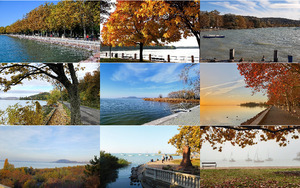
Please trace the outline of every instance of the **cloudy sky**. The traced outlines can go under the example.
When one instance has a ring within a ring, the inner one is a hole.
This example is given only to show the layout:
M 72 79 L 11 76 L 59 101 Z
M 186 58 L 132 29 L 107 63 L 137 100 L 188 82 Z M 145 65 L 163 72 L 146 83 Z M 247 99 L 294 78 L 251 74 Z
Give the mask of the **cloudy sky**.
M 266 17 L 279 17 L 292 19 L 296 20 L 300 19 L 300 0 L 233 0 L 229 1 L 225 0 L 200 0 L 200 11 L 207 11 L 218 10 L 221 14 L 225 14 L 229 13 L 247 16 Z
M 210 63 L 206 64 L 200 64 L 200 91 L 201 105 L 215 105 L 219 106 L 226 105 L 238 105 L 245 102 L 267 102 L 267 97 L 261 93 L 256 93 L 252 96 L 252 90 L 245 87 L 244 77 L 240 75 L 239 71 L 237 69 L 237 64 L 233 63 L 220 63 L 222 64 L 215 63 L 213 64 Z
M 39 79 L 35 79 L 28 81 L 29 80 L 24 80 L 22 85 L 12 86 L 10 90 L 8 92 L 4 92 L 0 90 L 0 98 L 9 97 L 23 97 L 37 94 L 41 92 L 48 92 L 53 89 L 53 86 L 49 82 Z M 81 63 L 80 66 L 86 68 L 77 72 L 78 78 L 79 79 L 83 79 L 84 75 L 88 72 L 92 72 L 98 69 L 99 65 L 99 63 Z M 0 77 L 7 77 L 6 75 L 0 74 Z M 76 63 L 75 66 L 77 65 Z
M 186 64 L 182 63 L 120 63 L 115 64 L 111 63 L 109 64 L 101 64 L 101 77 L 100 82 L 101 98 L 116 98 L 132 96 L 141 97 L 158 97 L 160 93 L 166 98 L 169 92 L 181 90 L 188 87 L 181 82 L 179 75 Z M 191 76 L 196 76 L 193 70 Z M 195 66 L 194 69 L 199 69 L 199 66 Z
M 65 159 L 79 161 L 88 161 L 96 155 L 99 156 L 100 144 L 100 128 L 96 126 L 0 126 L 0 160 L 4 160 L 7 158 L 11 161 L 43 161 L 52 162 L 61 159 Z
M 179 133 L 178 126 L 102 126 L 100 129 L 100 148 L 104 151 L 110 153 L 156 153 L 160 150 L 163 153 L 176 153 L 176 148 L 170 144 L 168 144 L 169 139 L 171 139 L 174 135 Z

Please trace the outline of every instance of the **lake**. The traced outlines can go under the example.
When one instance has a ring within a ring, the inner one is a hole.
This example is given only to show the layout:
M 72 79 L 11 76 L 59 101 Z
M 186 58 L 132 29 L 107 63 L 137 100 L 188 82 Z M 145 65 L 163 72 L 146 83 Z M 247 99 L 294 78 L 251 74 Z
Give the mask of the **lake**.
M 123 98 L 114 99 L 102 98 L 100 101 L 100 124 L 103 125 L 140 125 L 172 114 L 172 109 L 178 108 L 178 105 L 164 102 L 160 102 L 146 101 L 140 98 L 135 98 L 131 99 Z
M 191 57 L 193 54 L 195 62 L 198 62 L 199 60 L 199 49 L 197 48 L 190 48 L 186 49 L 180 48 L 178 49 L 145 49 L 143 50 L 143 54 L 144 60 L 148 60 L 149 58 L 149 54 L 151 54 L 151 57 L 157 57 L 164 58 L 166 61 L 168 56 L 169 54 L 172 62 L 191 62 Z M 134 54 L 137 54 L 137 59 L 139 59 L 139 50 L 125 50 L 123 51 L 112 51 L 113 54 L 118 53 L 118 57 L 121 57 L 121 54 L 124 53 L 124 55 L 134 57 Z M 109 51 L 103 51 L 102 54 L 108 53 L 109 55 Z
M 16 38 L 3 35 L 0 35 L 0 61 L 3 62 L 77 62 L 88 59 L 91 55 L 90 52 L 76 48 L 67 47 L 58 45 L 39 42 L 31 40 L 23 39 Z
M 246 157 L 244 160 L 239 160 L 235 159 L 236 162 L 228 162 L 229 158 L 228 157 L 226 161 L 220 160 L 208 159 L 204 159 L 200 158 L 203 159 L 199 162 L 204 162 L 213 161 L 217 162 L 217 166 L 220 167 L 269 167 L 284 166 L 288 167 L 293 166 L 300 166 L 300 162 L 296 160 L 288 159 L 275 159 L 272 161 L 257 162 L 249 161 L 250 162 L 245 161 Z M 263 160 L 264 160 L 264 158 L 260 159 Z
M 45 168 L 66 167 L 70 166 L 87 165 L 84 163 L 60 163 L 46 162 L 28 161 L 8 161 L 9 163 L 14 165 L 15 168 L 26 167 L 38 168 L 39 169 Z M 4 160 L 1 160 L 0 163 L 0 169 L 2 169 L 4 165 Z
M 201 39 L 200 45 L 201 51 L 201 59 L 211 59 L 216 58 L 219 60 L 229 60 L 229 49 L 234 48 L 235 50 L 235 59 L 239 60 L 242 57 L 246 60 L 260 61 L 264 54 L 266 61 L 273 61 L 273 56 L 274 50 L 278 50 L 278 55 L 279 61 L 287 61 L 288 54 L 293 56 L 293 61 L 300 61 L 300 56 L 299 52 L 300 44 L 300 28 L 290 27 L 291 28 L 284 27 L 280 28 L 264 28 L 254 29 L 232 30 L 208 31 L 204 31 L 200 33 Z M 225 35 L 225 38 L 206 39 L 201 37 L 204 35 L 209 35 L 207 34 L 216 35 Z
M 0 110 L 2 110 L 2 111 L 7 109 L 9 107 L 7 106 L 13 105 L 17 103 L 20 105 L 24 106 L 29 105 L 31 104 L 31 100 L 0 100 Z M 38 101 L 41 105 L 42 106 L 47 104 L 47 101 L 37 100 L 33 100 L 33 102 Z
M 239 125 L 249 119 L 253 117 L 265 109 L 267 108 L 263 107 L 253 107 L 253 108 L 237 106 L 200 106 L 200 125 Z
M 131 163 L 129 166 L 122 168 L 118 170 L 118 177 L 115 182 L 113 182 L 107 185 L 107 188 L 111 188 L 122 187 L 126 188 L 127 187 L 143 187 L 140 185 L 130 185 L 130 181 L 131 169 L 132 167 L 136 167 L 139 165 L 144 164 L 148 162 L 152 159 L 156 160 L 157 159 L 161 160 L 161 155 L 159 155 L 151 153 L 139 153 L 141 154 L 135 153 L 112 153 L 112 155 L 116 156 L 116 157 L 125 159 Z M 183 157 L 179 156 L 173 156 L 174 159 L 180 159 Z

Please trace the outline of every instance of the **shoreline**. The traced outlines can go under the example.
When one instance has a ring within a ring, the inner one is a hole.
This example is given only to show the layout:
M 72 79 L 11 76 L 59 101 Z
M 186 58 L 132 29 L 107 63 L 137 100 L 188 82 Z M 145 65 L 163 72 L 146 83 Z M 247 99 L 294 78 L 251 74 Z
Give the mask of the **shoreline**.
M 144 124 L 142 125 L 190 125 L 188 126 L 196 125 L 200 125 L 200 104 L 189 109 L 188 112 L 180 112 L 154 120 Z M 188 122 L 184 122 L 185 120 L 190 121 Z M 195 113 L 196 117 L 193 116 Z M 180 122 L 183 121 L 184 123 Z M 198 114 L 199 116 L 196 115 Z M 197 119 L 198 117 L 198 121 Z
M 199 103 L 200 105 L 200 98 L 199 100 L 195 99 L 188 99 L 172 98 L 143 98 L 144 101 L 149 101 L 160 102 L 175 103 Z
M 59 45 L 63 46 L 68 47 L 85 50 L 89 51 L 92 54 L 88 59 L 80 61 L 81 62 L 87 63 L 89 62 L 91 63 L 96 62 L 100 62 L 100 42 L 98 41 L 91 41 L 79 40 L 67 38 L 50 37 L 32 36 L 22 35 L 6 34 L 5 36 L 11 37 L 15 37 L 20 39 L 24 39 L 31 40 L 44 43 Z
M 201 167 L 200 170 L 209 170 L 216 169 L 214 170 L 225 169 L 300 169 L 300 166 L 252 166 L 248 167 L 243 166 L 239 167 L 215 167 L 217 168 L 213 167 L 204 167 L 206 168 Z

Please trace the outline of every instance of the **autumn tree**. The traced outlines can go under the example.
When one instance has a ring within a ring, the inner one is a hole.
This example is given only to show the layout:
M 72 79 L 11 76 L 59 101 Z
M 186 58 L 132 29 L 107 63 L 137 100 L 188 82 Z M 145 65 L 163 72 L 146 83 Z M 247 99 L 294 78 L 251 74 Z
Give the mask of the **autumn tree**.
M 261 141 L 275 140 L 280 146 L 286 146 L 290 141 L 286 138 L 289 136 L 293 139 L 299 139 L 300 127 L 298 126 L 200 126 L 200 149 L 203 144 L 207 142 L 214 150 L 218 149 L 218 151 L 222 152 L 222 144 L 226 142 L 230 143 L 234 146 L 236 145 L 242 148 L 253 145 L 258 143 L 254 141 L 257 137 Z
M 238 69 L 240 73 L 245 79 L 246 87 L 253 89 L 253 94 L 260 91 L 268 95 L 269 100 L 268 103 L 274 105 L 278 104 L 287 106 L 289 112 L 293 106 L 298 106 L 300 97 L 299 93 L 300 81 L 300 65 L 296 63 L 295 64 L 279 63 L 243 63 L 238 65 Z
M 104 17 L 110 15 L 109 10 L 110 12 L 112 5 L 113 7 L 113 3 L 108 0 L 100 0 L 100 23 L 102 23 L 107 19 Z
M 178 131 L 179 129 L 179 133 L 173 136 L 168 142 L 170 144 L 177 148 L 177 153 L 182 153 L 184 146 L 188 145 L 191 149 L 191 153 L 200 153 L 200 127 L 198 126 L 179 126 Z
M 193 98 L 200 98 L 200 68 L 199 64 L 198 64 L 192 63 L 194 64 L 186 64 L 182 70 L 180 74 L 180 78 L 183 82 L 185 84 L 190 87 L 190 89 L 194 94 L 195 97 Z
M 88 186 L 91 187 L 100 187 L 100 157 L 95 156 L 93 157 L 95 158 L 90 160 L 90 164 L 85 165 L 85 169 L 84 172 L 86 176 L 86 179 L 85 177 Z
M 60 82 L 64 86 L 68 92 L 71 108 L 71 125 L 81 125 L 80 104 L 80 99 L 78 89 L 78 85 L 79 83 L 76 75 L 76 71 L 79 70 L 79 63 L 78 67 L 74 67 L 74 64 L 70 63 L 32 63 L 34 64 L 28 63 L 4 63 L 0 65 L 0 75 L 8 75 L 10 78 L 2 76 L 0 78 L 0 84 L 1 88 L 0 89 L 6 92 L 13 86 L 21 84 L 24 79 L 30 80 L 40 78 L 46 80 L 56 80 Z
M 101 33 L 102 33 L 103 44 L 106 45 L 115 47 L 116 46 L 134 46 L 139 45 L 140 49 L 139 57 L 141 62 L 143 61 L 143 47 L 149 45 L 160 45 L 165 44 L 169 42 L 175 42 L 180 40 L 181 34 L 178 29 L 176 25 L 175 20 L 168 20 L 162 19 L 169 7 L 166 3 L 162 2 L 152 1 L 117 1 L 116 9 L 110 16 L 108 20 L 104 25 Z
M 54 88 L 51 92 L 50 90 L 50 94 L 47 100 L 47 104 L 50 105 L 56 104 L 61 97 L 61 94 L 59 90 L 55 89 Z
M 98 70 L 99 71 L 95 71 L 92 73 L 86 73 L 86 74 L 83 79 L 79 81 L 79 85 L 80 97 L 82 104 L 85 105 L 92 107 L 96 107 L 99 108 L 100 106 L 100 71 Z

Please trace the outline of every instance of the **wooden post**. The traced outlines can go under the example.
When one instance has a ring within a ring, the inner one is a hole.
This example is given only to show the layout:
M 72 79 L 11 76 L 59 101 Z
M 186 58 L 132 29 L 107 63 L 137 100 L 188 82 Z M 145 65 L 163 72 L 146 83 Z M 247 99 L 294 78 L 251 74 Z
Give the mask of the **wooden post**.
M 149 54 L 149 61 L 151 61 L 151 54 Z
M 106 58 L 107 56 L 107 51 L 106 53 Z
M 229 53 L 230 57 L 229 59 L 232 63 L 234 60 L 235 50 L 234 49 L 230 49 L 230 55 Z
M 278 62 L 278 50 L 274 50 L 274 62 Z
M 111 53 L 112 55 L 111 56 L 113 57 L 113 53 Z
M 124 53 L 122 53 L 122 59 L 124 59 Z
M 167 60 L 168 58 L 168 62 L 170 62 L 170 55 L 168 55 Z
M 194 63 L 194 56 L 192 54 L 191 58 L 191 62 Z
M 135 52 L 134 57 L 135 60 L 137 58 L 137 54 Z
M 293 56 L 289 55 L 288 56 L 288 60 L 289 64 L 291 62 L 293 62 Z

